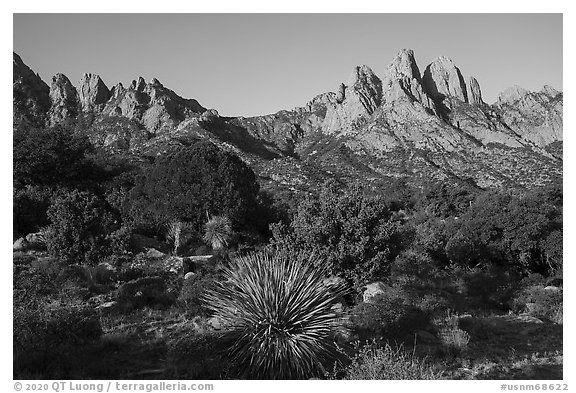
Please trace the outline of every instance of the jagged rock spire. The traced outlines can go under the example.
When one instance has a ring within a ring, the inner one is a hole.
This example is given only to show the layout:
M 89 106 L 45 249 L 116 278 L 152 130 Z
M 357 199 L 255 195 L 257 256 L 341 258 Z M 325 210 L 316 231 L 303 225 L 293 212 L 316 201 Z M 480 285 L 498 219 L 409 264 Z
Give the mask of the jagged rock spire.
M 100 111 L 109 99 L 111 95 L 110 91 L 98 75 L 94 74 L 84 74 L 77 89 L 81 109 L 86 112 L 95 111 Z
M 428 95 L 437 102 L 443 103 L 446 107 L 450 108 L 450 98 L 456 98 L 463 102 L 468 102 L 467 91 L 463 76 L 452 60 L 444 56 L 440 56 L 427 66 L 422 79 L 424 88 Z

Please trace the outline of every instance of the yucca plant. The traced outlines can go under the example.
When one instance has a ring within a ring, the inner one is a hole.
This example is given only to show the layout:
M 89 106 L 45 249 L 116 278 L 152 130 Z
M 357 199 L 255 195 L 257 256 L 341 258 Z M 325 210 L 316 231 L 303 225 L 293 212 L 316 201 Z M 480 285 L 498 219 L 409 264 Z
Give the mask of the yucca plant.
M 346 291 L 341 284 L 328 287 L 324 282 L 327 275 L 326 264 L 314 257 L 289 256 L 284 253 L 254 253 L 235 259 L 224 269 L 223 278 L 204 298 L 208 309 L 224 322 L 236 337 L 230 351 L 233 361 L 246 372 L 246 377 L 268 379 L 286 379 L 307 378 L 324 372 L 322 362 L 334 353 L 333 332 L 339 318 L 331 308 Z
M 202 239 L 215 250 L 219 250 L 227 246 L 232 236 L 232 227 L 231 222 L 229 218 L 225 216 L 213 216 L 205 223 L 204 227 L 205 233 Z
M 176 255 L 179 247 L 180 247 L 183 228 L 184 224 L 180 221 L 175 221 L 168 224 L 167 229 L 167 238 L 173 242 L 174 247 L 173 251 Z

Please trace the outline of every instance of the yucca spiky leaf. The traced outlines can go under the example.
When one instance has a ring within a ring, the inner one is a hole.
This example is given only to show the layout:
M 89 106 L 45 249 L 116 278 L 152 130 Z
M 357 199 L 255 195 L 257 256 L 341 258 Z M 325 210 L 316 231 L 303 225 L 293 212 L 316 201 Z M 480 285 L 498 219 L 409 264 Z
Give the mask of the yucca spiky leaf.
M 315 257 L 290 257 L 284 254 L 254 253 L 233 260 L 223 273 L 224 278 L 205 298 L 208 308 L 237 334 L 237 339 L 231 349 L 231 354 L 238 365 L 244 366 L 250 377 L 271 379 L 304 378 L 317 374 L 322 368 L 322 361 L 334 351 L 332 334 L 339 318 L 331 308 L 345 292 L 343 285 L 327 286 L 324 282 L 327 276 L 325 265 Z
M 215 250 L 221 249 L 228 245 L 228 242 L 232 236 L 232 228 L 231 221 L 228 217 L 224 216 L 214 216 L 207 221 L 204 225 L 205 233 L 202 239 Z

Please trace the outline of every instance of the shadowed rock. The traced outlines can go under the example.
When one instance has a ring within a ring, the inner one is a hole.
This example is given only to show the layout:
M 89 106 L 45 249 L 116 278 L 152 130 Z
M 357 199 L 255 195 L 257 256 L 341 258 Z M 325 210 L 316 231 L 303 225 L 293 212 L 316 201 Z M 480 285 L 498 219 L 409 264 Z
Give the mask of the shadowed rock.
M 77 89 L 81 110 L 85 112 L 100 112 L 111 96 L 110 91 L 98 75 L 94 74 L 84 74 Z

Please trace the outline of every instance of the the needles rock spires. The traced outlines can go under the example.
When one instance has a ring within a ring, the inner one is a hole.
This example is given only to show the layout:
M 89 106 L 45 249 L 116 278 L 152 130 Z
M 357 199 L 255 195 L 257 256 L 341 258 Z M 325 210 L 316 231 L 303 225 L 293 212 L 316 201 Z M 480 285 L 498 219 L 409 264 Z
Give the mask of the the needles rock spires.
M 398 100 L 407 98 L 411 101 L 416 101 L 432 113 L 436 113 L 436 109 L 433 102 L 423 89 L 422 84 L 421 75 L 414 56 L 414 52 L 409 49 L 402 49 L 389 65 L 383 81 L 383 88 L 384 102 L 389 103 L 393 103 Z
M 380 105 L 382 97 L 382 82 L 368 66 L 362 65 L 354 68 L 348 79 L 348 85 L 340 84 L 338 91 L 333 102 L 328 103 L 326 116 L 322 128 L 326 133 L 343 132 L 352 130 L 368 118 L 376 109 Z
M 119 83 L 109 90 L 98 75 L 86 74 L 76 89 L 61 73 L 54 77 L 50 88 L 14 53 L 14 126 L 21 121 L 43 126 L 66 122 L 87 134 L 95 145 L 118 153 L 157 156 L 192 138 L 207 139 L 239 155 L 253 166 L 264 181 L 294 189 L 321 182 L 328 176 L 360 179 L 375 185 L 384 178 L 410 179 L 414 177 L 473 181 L 480 187 L 501 186 L 528 187 L 544 183 L 562 173 L 562 144 L 563 94 L 548 86 L 535 93 L 515 86 L 501 93 L 497 102 L 491 105 L 484 102 L 479 82 L 473 76 L 466 79 L 453 61 L 445 57 L 438 57 L 421 73 L 412 50 L 403 49 L 393 58 L 380 79 L 367 65 L 354 67 L 347 82 L 336 84 L 334 91 L 319 94 L 301 107 L 262 116 L 246 117 L 222 117 L 214 110 L 207 110 L 195 100 L 182 98 L 154 78 L 148 82 L 140 76 L 127 87 Z
M 475 78 L 471 76 L 469 79 L 467 87 L 467 94 L 468 102 L 471 104 L 481 105 L 484 104 L 482 97 L 481 89 L 479 83 Z
M 13 52 L 13 100 L 14 120 L 22 120 L 31 122 L 35 124 L 40 124 L 44 122 L 46 114 L 50 107 L 49 88 L 47 84 L 23 62 L 19 55 Z
M 150 132 L 154 134 L 173 129 L 177 124 L 190 117 L 195 117 L 207 110 L 195 100 L 182 98 L 171 90 L 166 88 L 155 77 L 147 84 L 143 77 L 139 77 L 137 80 L 133 80 L 127 90 L 121 84 L 114 88 L 112 97 L 105 106 L 104 112 L 110 115 L 122 116 L 140 123 Z
M 66 121 L 75 118 L 78 114 L 78 105 L 79 103 L 77 90 L 66 76 L 60 73 L 59 73 L 52 77 L 50 89 L 50 94 L 51 106 L 48 114 L 48 118 L 51 125 Z
M 98 74 L 85 73 L 79 83 L 77 88 L 80 105 L 80 109 L 84 112 L 101 112 L 111 95 L 109 90 Z
M 452 60 L 444 56 L 440 56 L 427 66 L 422 79 L 424 88 L 428 95 L 435 101 L 436 105 L 444 111 L 452 109 L 452 102 L 454 98 L 466 103 L 468 102 L 467 91 L 463 76 Z

